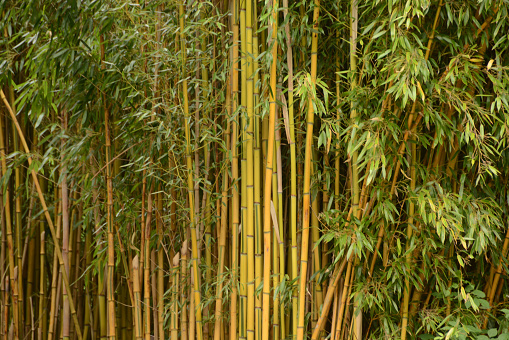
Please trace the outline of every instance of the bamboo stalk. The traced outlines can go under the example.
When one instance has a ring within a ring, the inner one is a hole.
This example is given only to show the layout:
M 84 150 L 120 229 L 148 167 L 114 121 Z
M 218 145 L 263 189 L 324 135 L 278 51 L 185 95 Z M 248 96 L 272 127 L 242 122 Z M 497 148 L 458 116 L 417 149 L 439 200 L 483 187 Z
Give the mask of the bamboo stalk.
M 61 160 L 62 164 L 61 173 L 62 180 L 61 185 L 62 215 L 62 253 L 64 266 L 61 270 L 65 270 L 65 275 L 70 276 L 70 256 L 69 252 L 70 242 L 70 233 L 69 208 L 69 197 L 67 181 L 67 167 L 65 163 L 65 154 L 61 153 Z M 70 336 L 70 320 L 68 296 L 71 292 L 66 290 L 64 285 L 63 292 L 62 330 L 62 335 L 64 340 L 68 340 Z M 67 114 L 65 110 L 62 110 L 62 134 L 65 136 L 67 128 Z M 61 138 L 61 144 L 62 150 L 65 150 L 65 137 Z
M 231 149 L 232 159 L 231 163 L 232 171 L 232 184 L 231 188 L 232 194 L 232 201 L 231 205 L 232 213 L 231 246 L 232 290 L 230 304 L 230 340 L 234 340 L 238 339 L 237 321 L 238 319 L 237 309 L 238 285 L 238 237 L 240 220 L 239 211 L 239 195 L 238 152 L 237 142 L 238 136 L 238 124 L 235 119 L 232 123 Z M 231 4 L 233 37 L 231 57 L 231 72 L 230 79 L 232 92 L 231 97 L 231 101 L 232 105 L 231 110 L 232 114 L 236 112 L 238 100 L 238 41 L 239 37 L 238 18 L 238 0 L 232 0 Z
M 214 336 L 214 340 L 221 340 L 222 307 L 223 303 L 223 285 L 224 280 L 223 276 L 224 270 L 226 246 L 227 222 L 227 191 L 228 177 L 226 169 L 223 173 L 223 186 L 221 204 L 221 228 L 219 242 L 218 256 L 219 256 L 217 277 L 219 282 L 216 293 L 215 316 Z
M 278 55 L 277 38 L 277 16 L 278 0 L 273 0 L 272 9 L 272 29 L 271 33 L 272 55 L 272 61 L 270 71 L 270 87 L 269 89 L 270 105 L 267 150 L 267 155 L 265 175 L 264 202 L 264 221 L 263 225 L 264 233 L 264 264 L 263 287 L 262 333 L 262 339 L 268 339 L 270 327 L 269 319 L 270 313 L 270 273 L 271 267 L 270 263 L 271 257 L 271 248 L 270 203 L 273 160 L 276 111 L 277 53 Z
M 141 296 L 139 266 L 139 258 L 137 254 L 133 260 L 132 264 L 133 270 L 133 282 L 134 304 L 134 309 L 135 339 L 138 340 L 143 339 L 143 335 L 142 327 L 143 323 L 142 319 Z
M 188 266 L 188 242 L 189 241 L 185 240 L 182 245 L 181 252 L 182 257 L 181 260 L 181 304 L 182 318 L 181 325 L 182 323 L 181 334 L 181 338 L 184 340 L 188 340 L 188 334 L 189 324 L 187 311 L 188 299 L 187 299 L 190 294 L 187 293 L 189 288 L 187 282 L 189 276 L 187 272 Z M 191 294 L 190 298 L 193 296 Z
M 180 267 L 179 269 L 180 259 L 180 253 L 178 253 L 174 256 L 173 260 L 172 277 L 173 275 L 172 286 L 172 293 L 170 317 L 170 324 L 171 340 L 177 340 L 179 331 L 178 326 L 178 311 L 180 276 L 179 278 Z
M 198 263 L 198 248 L 195 216 L 193 206 L 194 208 L 194 193 L 193 166 L 191 156 L 191 139 L 188 119 L 189 115 L 188 92 L 188 86 L 186 76 L 186 49 L 184 35 L 184 27 L 185 18 L 183 1 L 179 1 L 179 6 L 180 36 L 182 59 L 183 76 L 182 87 L 183 95 L 185 123 L 186 152 L 187 168 L 187 177 L 190 223 L 191 230 L 192 256 L 194 280 L 194 295 L 196 310 L 192 310 L 192 317 L 194 314 L 196 318 L 197 338 L 198 340 L 202 340 L 203 336 L 202 324 L 201 295 L 199 280 L 200 277 Z
M 306 280 L 308 268 L 309 236 L 310 208 L 310 190 L 311 168 L 311 163 L 313 148 L 312 142 L 313 136 L 314 114 L 313 97 L 309 96 L 308 101 L 306 136 L 303 187 L 303 211 L 302 234 L 301 259 L 299 287 L 299 308 L 297 332 L 297 340 L 303 340 L 305 331 L 304 326 L 304 319 L 305 315 L 304 311 L 306 299 Z M 317 59 L 318 37 L 318 24 L 320 5 L 320 0 L 315 0 L 313 14 L 313 26 L 311 54 L 311 86 L 315 87 L 317 74 Z
M 246 132 L 246 152 L 247 179 L 246 184 L 247 188 L 247 224 L 246 222 L 247 250 L 247 340 L 255 340 L 255 257 L 254 220 L 255 216 L 254 207 L 254 130 L 255 123 L 254 112 L 254 74 L 253 47 L 253 0 L 246 0 L 245 18 L 246 54 L 246 92 L 242 95 L 246 94 L 247 129 Z M 242 24 L 242 11 L 241 13 L 241 26 Z
M 56 327 L 55 324 L 56 311 L 58 308 L 57 301 L 58 295 L 58 291 L 57 287 L 59 279 L 59 272 L 56 268 L 58 265 L 58 259 L 55 251 L 53 257 L 53 264 L 52 268 L 55 268 L 52 273 L 51 286 L 50 308 L 48 336 L 49 340 L 53 339 Z M 59 216 L 61 212 L 62 208 L 62 203 L 60 199 L 61 193 L 61 189 L 59 190 L 55 190 L 56 201 L 58 201 L 55 217 L 57 229 L 58 240 L 60 240 L 61 228 L 61 219 Z
M 46 232 L 42 231 L 40 239 L 40 276 L 39 299 L 39 311 L 38 334 L 38 340 L 44 340 L 45 336 L 46 322 L 47 318 L 43 317 L 46 315 L 45 310 L 47 310 L 45 300 L 45 294 L 46 288 L 45 281 L 46 283 L 45 270 L 45 258 L 46 254 L 45 249 L 45 233 Z
M 297 228 L 297 172 L 295 132 L 294 103 L 293 64 L 293 53 L 289 22 L 290 21 L 286 21 L 285 27 L 285 31 L 287 47 L 287 56 L 288 78 L 287 82 L 288 90 L 288 113 L 290 136 L 290 164 L 291 208 L 290 216 L 291 250 L 291 279 L 297 281 L 298 273 Z M 298 300 L 297 291 L 293 289 L 292 298 L 292 334 L 296 334 L 297 330 Z M 284 15 L 284 19 L 287 20 L 288 13 L 288 0 L 283 0 Z

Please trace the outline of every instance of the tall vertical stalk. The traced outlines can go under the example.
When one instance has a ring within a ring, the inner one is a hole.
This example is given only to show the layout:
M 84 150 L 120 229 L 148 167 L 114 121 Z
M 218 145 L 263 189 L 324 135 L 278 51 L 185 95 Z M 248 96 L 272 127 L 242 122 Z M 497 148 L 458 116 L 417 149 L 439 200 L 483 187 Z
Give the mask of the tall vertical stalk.
M 271 185 L 273 168 L 274 140 L 275 128 L 276 110 L 277 58 L 278 60 L 277 27 L 277 18 L 278 0 L 273 0 L 272 5 L 272 17 L 271 38 L 270 43 L 272 46 L 271 54 L 272 58 L 270 73 L 269 100 L 270 104 L 268 133 L 266 166 L 265 175 L 264 202 L 264 221 L 263 225 L 264 235 L 264 264 L 263 287 L 262 333 L 262 339 L 269 339 L 270 324 L 269 322 L 270 314 L 270 275 L 271 267 L 270 263 L 271 259 L 271 226 L 270 222 L 271 218 L 270 210 L 271 196 Z
M 194 290 L 195 308 L 197 309 L 191 312 L 196 316 L 197 339 L 202 340 L 203 336 L 202 327 L 201 295 L 199 279 L 200 279 L 198 263 L 198 247 L 196 229 L 196 223 L 194 211 L 194 193 L 193 166 L 191 156 L 191 140 L 189 124 L 189 109 L 188 90 L 186 64 L 186 46 L 184 34 L 185 25 L 184 2 L 180 0 L 179 4 L 180 38 L 183 75 L 182 87 L 185 122 L 186 155 L 187 163 L 187 181 L 189 201 L 189 209 L 191 233 L 192 262 L 194 278 Z
M 308 100 L 307 120 L 305 150 L 303 194 L 303 210 L 302 233 L 301 258 L 299 285 L 299 308 L 297 332 L 297 340 L 303 340 L 305 332 L 304 325 L 306 297 L 306 291 L 308 264 L 309 240 L 310 206 L 310 191 L 311 169 L 311 162 L 313 150 L 314 105 L 312 96 L 310 93 Z M 315 87 L 317 74 L 318 27 L 318 23 L 320 6 L 320 0 L 314 0 L 313 21 L 313 30 L 311 42 L 311 86 Z

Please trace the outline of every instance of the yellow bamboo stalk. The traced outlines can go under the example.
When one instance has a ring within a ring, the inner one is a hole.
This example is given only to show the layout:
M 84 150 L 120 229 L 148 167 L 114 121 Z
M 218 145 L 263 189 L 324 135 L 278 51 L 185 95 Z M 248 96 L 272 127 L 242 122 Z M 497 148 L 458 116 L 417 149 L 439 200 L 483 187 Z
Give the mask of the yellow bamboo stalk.
M 187 271 L 188 261 L 188 242 L 189 241 L 185 240 L 182 245 L 181 252 L 181 297 L 181 310 L 182 314 L 181 319 L 181 340 L 188 340 L 188 334 L 189 324 L 187 311 L 188 299 L 188 288 L 187 281 L 188 275 Z
M 314 115 L 313 97 L 310 95 L 308 101 L 307 123 L 306 134 L 305 158 L 304 167 L 303 202 L 302 242 L 301 251 L 301 259 L 299 289 L 299 308 L 297 332 L 297 340 L 303 340 L 305 332 L 304 325 L 306 295 L 306 291 L 308 264 L 309 238 L 310 206 L 310 190 L 311 168 L 311 163 L 313 148 L 312 141 L 313 137 Z M 314 0 L 312 43 L 311 52 L 311 86 L 315 86 L 316 82 L 317 66 L 318 30 L 318 24 L 320 4 L 320 0 Z
M 134 315 L 135 333 L 134 335 L 136 340 L 140 340 L 143 339 L 143 332 L 142 328 L 143 322 L 141 302 L 141 295 L 139 265 L 139 258 L 137 254 L 133 260 L 132 264 L 133 272 L 133 282 L 134 304 Z
M 194 193 L 193 166 L 191 156 L 191 146 L 189 122 L 189 113 L 188 90 L 186 66 L 186 50 L 184 34 L 185 25 L 184 2 L 179 0 L 180 35 L 183 75 L 182 88 L 184 108 L 185 124 L 186 152 L 187 168 L 187 181 L 189 201 L 189 209 L 191 233 L 191 241 L 194 282 L 194 296 L 196 309 L 192 311 L 191 315 L 195 315 L 196 319 L 197 339 L 202 340 L 203 336 L 202 325 L 201 294 L 199 280 L 200 276 L 198 262 L 198 247 L 196 229 L 196 224 L 194 210 Z
M 254 134 L 254 127 L 255 123 L 254 114 L 254 72 L 253 49 L 253 0 L 245 0 L 246 4 L 245 11 L 245 26 L 246 48 L 245 52 L 246 86 L 246 92 L 242 96 L 246 95 L 247 126 L 243 129 L 246 129 L 246 155 L 247 179 L 246 184 L 247 188 L 247 219 L 246 223 L 247 249 L 247 340 L 255 340 L 255 259 L 254 255 L 255 251 L 254 234 Z M 243 16 L 241 11 L 241 21 Z
M 345 258 L 341 263 L 337 262 L 335 266 L 333 274 L 334 279 L 329 280 L 329 286 L 323 305 L 320 316 L 317 321 L 316 325 L 313 331 L 311 339 L 314 340 L 318 339 L 321 331 L 327 318 L 330 306 L 334 299 L 334 296 L 337 295 L 337 288 L 339 280 L 348 260 Z M 333 337 L 334 332 L 330 333 Z M 334 317 L 333 320 L 334 323 Z
M 46 232 L 42 231 L 40 239 L 40 279 L 39 283 L 40 287 L 39 292 L 39 317 L 40 319 L 38 325 L 38 340 L 45 340 L 43 335 L 45 330 L 46 322 L 47 318 L 43 317 L 46 315 L 45 308 L 46 310 L 45 292 L 46 288 L 45 281 L 46 283 L 45 270 L 45 258 L 46 254 L 45 251 L 45 233 Z
M 232 290 L 230 302 L 230 340 L 234 340 L 238 339 L 237 321 L 238 319 L 237 307 L 238 293 L 237 287 L 238 279 L 238 236 L 240 220 L 239 211 L 239 185 L 238 162 L 238 149 L 237 144 L 238 134 L 238 124 L 235 119 L 232 123 L 231 149 L 232 159 L 231 163 L 232 171 L 232 184 L 231 188 L 232 196 L 231 211 L 232 209 L 231 250 L 232 286 Z M 238 41 L 239 37 L 238 16 L 238 0 L 232 0 L 231 5 L 232 19 L 231 23 L 233 32 L 233 40 L 231 52 L 231 72 L 230 76 L 231 88 L 231 114 L 235 113 L 237 109 L 238 97 Z
M 152 214 L 152 208 L 153 210 L 152 201 L 152 184 L 148 195 L 147 206 L 147 213 L 145 231 L 145 244 L 144 248 L 145 254 L 145 259 L 143 271 L 143 301 L 144 306 L 143 310 L 144 328 L 144 340 L 151 340 L 151 322 L 150 315 L 152 311 L 151 307 L 150 296 L 151 298 L 150 289 L 150 270 L 151 272 L 150 264 L 151 260 L 150 251 L 150 238 Z
M 51 340 L 53 339 L 55 331 L 55 318 L 57 306 L 57 283 L 59 276 L 58 270 L 53 270 L 51 282 L 50 310 L 49 318 L 48 335 L 48 339 Z M 57 239 L 60 240 L 61 226 L 61 219 L 58 217 L 61 212 L 61 207 L 62 205 L 60 200 L 61 190 L 55 190 L 56 201 L 58 201 L 57 207 L 57 212 L 55 215 L 57 231 Z M 58 259 L 56 253 L 54 253 L 53 258 L 53 268 L 56 268 L 58 264 Z
M 104 117 L 105 133 L 105 150 L 107 197 L 107 250 L 107 275 L 106 279 L 108 323 L 107 331 L 109 340 L 114 340 L 116 337 L 116 316 L 114 294 L 114 278 L 115 256 L 113 228 L 113 189 L 112 185 L 111 154 L 110 117 L 105 95 L 103 94 Z M 101 65 L 101 69 L 105 70 L 105 44 L 103 35 L 100 35 Z
M 278 262 L 279 274 L 277 279 L 278 285 L 282 285 L 285 274 L 285 265 L 284 240 L 283 208 L 283 177 L 281 149 L 281 142 L 280 129 L 276 129 L 276 153 L 277 175 L 277 201 L 278 211 L 277 215 L 279 228 L 275 231 L 278 249 Z M 280 306 L 280 333 L 279 335 L 281 339 L 286 339 L 286 329 L 284 313 L 285 311 L 285 306 L 282 299 L 281 290 L 278 298 Z
M 227 172 L 226 169 L 223 173 L 223 186 L 221 204 L 221 228 L 218 248 L 218 255 L 219 257 L 217 278 L 219 282 L 216 293 L 215 316 L 214 340 L 221 340 L 222 307 L 223 303 L 223 299 L 222 295 L 223 293 L 224 279 L 223 279 L 225 259 L 226 246 L 227 224 L 227 189 L 228 179 Z
M 20 166 L 16 166 L 14 170 L 15 174 L 15 180 L 13 193 L 15 198 L 14 206 L 15 224 L 14 223 L 15 228 L 14 233 L 16 246 L 15 247 L 17 256 L 15 264 L 17 268 L 22 268 L 22 252 L 21 241 L 23 236 L 22 221 L 22 194 L 21 187 L 23 180 Z M 21 271 L 17 277 L 16 285 L 13 284 L 13 299 L 14 313 L 16 313 L 16 307 L 17 309 L 17 324 L 15 327 L 15 337 L 24 338 L 23 319 L 23 306 L 24 302 L 23 295 L 23 271 Z M 23 134 L 24 128 L 23 121 L 20 122 L 20 132 L 16 132 L 16 127 L 14 123 L 11 125 L 12 131 L 14 152 L 21 151 L 19 145 L 19 138 L 18 133 Z M 8 89 L 10 102 L 13 112 L 17 112 L 15 104 L 14 88 L 11 85 Z
M 290 175 L 290 182 L 291 190 L 290 194 L 291 206 L 290 212 L 291 254 L 291 279 L 296 281 L 298 274 L 297 227 L 297 171 L 296 154 L 295 131 L 294 104 L 293 64 L 293 53 L 289 22 L 290 21 L 286 21 L 285 28 L 287 55 L 288 78 L 287 82 L 288 86 L 288 114 L 290 135 L 290 139 L 288 142 L 290 146 L 290 160 L 291 164 Z M 292 296 L 292 334 L 297 334 L 297 322 L 298 300 L 297 291 L 293 289 Z M 288 0 L 283 0 L 284 15 L 285 21 L 288 14 Z
M 272 60 L 270 71 L 270 80 L 269 95 L 270 106 L 267 149 L 267 155 L 265 175 L 264 202 L 264 221 L 263 225 L 264 233 L 264 264 L 263 287 L 262 333 L 262 339 L 269 339 L 270 324 L 269 322 L 270 312 L 270 275 L 271 267 L 270 263 L 271 259 L 271 227 L 270 223 L 271 217 L 270 211 L 272 171 L 273 163 L 275 125 L 276 113 L 277 54 L 278 50 L 277 45 L 277 16 L 278 0 L 273 0 L 272 9 L 272 26 L 271 30 Z
M 156 258 L 155 250 L 152 248 L 150 255 L 150 272 L 154 274 L 151 277 L 151 289 L 152 293 L 151 294 L 153 298 L 154 302 L 154 307 L 157 307 L 151 309 L 153 316 L 154 330 L 152 338 L 158 339 L 159 337 L 158 311 L 156 300 L 158 297 L 157 291 Z
M 260 102 L 260 87 L 256 84 L 259 84 L 260 78 L 258 70 L 259 68 L 258 58 L 259 50 L 259 43 L 257 31 L 257 1 L 253 1 L 253 20 L 253 49 L 254 75 L 254 142 L 254 198 L 255 248 L 255 288 L 259 287 L 262 282 L 263 274 L 263 248 L 262 244 L 263 240 L 262 213 L 261 201 L 262 179 L 262 164 L 261 139 L 261 130 L 259 106 Z M 255 298 L 255 340 L 262 340 L 262 296 L 258 293 Z
M 61 171 L 62 180 L 61 185 L 62 213 L 62 251 L 64 266 L 61 270 L 65 270 L 67 276 L 70 276 L 70 259 L 69 255 L 70 239 L 69 213 L 68 209 L 69 207 L 69 196 L 67 182 L 67 167 L 65 163 L 65 154 L 61 153 L 61 160 L 62 164 Z M 62 336 L 64 340 L 68 340 L 70 333 L 70 321 L 68 296 L 71 292 L 66 290 L 64 285 L 63 292 L 62 328 Z M 67 128 L 67 113 L 62 109 L 62 134 L 65 135 Z M 65 150 L 65 137 L 61 141 L 61 145 L 62 151 Z
M 414 222 L 415 204 L 413 200 L 410 200 L 409 204 L 407 224 L 407 240 L 406 247 L 407 253 L 405 262 L 406 270 L 410 272 L 413 270 L 412 265 L 413 260 L 412 256 L 412 252 L 409 251 L 414 227 Z M 407 330 L 409 319 L 410 289 L 411 291 L 410 281 L 408 275 L 405 278 L 405 285 L 403 298 L 402 313 L 401 336 L 401 340 L 406 340 L 407 334 Z M 410 172 L 410 190 L 412 193 L 415 189 L 416 181 L 416 172 L 415 165 L 417 153 L 416 152 L 416 143 L 411 143 Z
M 179 331 L 178 324 L 178 309 L 179 285 L 180 281 L 179 274 L 180 269 L 179 267 L 180 257 L 180 253 L 178 253 L 174 256 L 173 260 L 172 277 L 173 275 L 172 286 L 171 312 L 170 318 L 171 316 L 170 324 L 171 340 L 178 340 L 178 335 Z
M 273 152 L 273 157 L 272 191 L 272 198 L 271 207 L 273 216 L 272 217 L 274 229 L 272 238 L 273 246 L 273 256 L 272 260 L 273 276 L 272 282 L 273 288 L 273 300 L 274 302 L 272 315 L 272 334 L 271 338 L 278 340 L 280 339 L 280 320 L 279 316 L 280 304 L 280 295 L 275 293 L 280 280 L 278 278 L 280 273 L 279 262 L 279 250 L 278 243 L 279 233 L 276 231 L 280 228 L 278 226 L 279 220 L 278 222 L 279 199 L 277 192 L 277 175 L 279 170 L 276 156 L 277 152 Z M 277 130 L 274 145 L 274 150 L 277 151 Z M 278 118 L 276 108 L 276 122 Z

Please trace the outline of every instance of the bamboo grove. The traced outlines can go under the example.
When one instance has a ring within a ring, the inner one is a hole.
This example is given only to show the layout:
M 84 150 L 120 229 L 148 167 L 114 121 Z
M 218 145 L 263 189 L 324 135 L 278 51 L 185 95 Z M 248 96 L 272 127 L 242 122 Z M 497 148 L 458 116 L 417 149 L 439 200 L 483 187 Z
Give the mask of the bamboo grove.
M 509 3 L 505 0 L 298 0 L 160 0 L 126 2 L 117 0 L 1 0 L 0 98 L 1 220 L 0 289 L 0 339 L 146 339 L 249 340 L 320 339 L 509 339 L 509 144 Z

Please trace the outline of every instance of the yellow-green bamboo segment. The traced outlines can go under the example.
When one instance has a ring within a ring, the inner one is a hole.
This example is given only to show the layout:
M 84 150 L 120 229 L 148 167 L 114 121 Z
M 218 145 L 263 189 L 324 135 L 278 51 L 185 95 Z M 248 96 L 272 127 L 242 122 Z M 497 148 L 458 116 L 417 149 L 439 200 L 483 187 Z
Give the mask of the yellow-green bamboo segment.
M 248 183 L 249 179 L 247 159 L 248 155 L 247 130 L 248 125 L 247 108 L 247 74 L 248 70 L 247 59 L 246 0 L 240 0 L 240 7 L 239 19 L 240 27 L 240 67 L 241 71 L 240 76 L 240 94 L 240 110 L 241 116 L 240 120 L 241 150 L 241 211 L 240 274 L 239 295 L 240 299 L 239 314 L 239 339 L 247 339 L 248 335 L 248 300 L 250 299 L 248 289 L 248 276 L 249 266 L 247 245 L 248 241 L 249 220 L 248 219 Z
M 277 131 L 276 129 L 274 146 L 273 161 L 272 188 L 272 197 L 271 208 L 273 228 L 272 233 L 272 256 L 272 272 L 273 300 L 274 302 L 272 316 L 272 337 L 276 340 L 280 340 L 280 295 L 275 293 L 279 283 L 279 276 L 280 272 L 279 259 L 280 255 L 278 243 L 279 234 L 278 230 L 279 218 L 278 219 L 279 203 L 279 198 L 277 188 L 278 183 L 277 181 L 278 167 L 277 158 L 276 158 L 278 143 Z M 278 117 L 276 112 L 276 122 Z
M 143 339 L 143 324 L 141 295 L 140 280 L 139 263 L 139 259 L 137 254 L 133 260 L 132 264 L 133 272 L 133 282 L 134 304 L 134 315 L 135 331 L 134 336 L 136 340 Z
M 246 100 L 247 126 L 242 129 L 247 131 L 245 131 L 247 179 L 246 177 L 247 203 L 246 237 L 247 243 L 246 247 L 247 253 L 247 340 L 255 340 L 255 248 L 254 229 L 255 225 L 254 204 L 254 128 L 255 124 L 254 111 L 254 71 L 253 50 L 253 11 L 252 0 L 245 0 L 245 21 L 246 39 L 243 64 L 245 62 L 246 78 L 246 92 L 242 96 L 246 95 Z M 243 16 L 241 11 L 241 22 Z
M 284 233 L 283 214 L 283 171 L 281 151 L 281 133 L 280 129 L 276 129 L 276 141 L 275 145 L 276 149 L 275 154 L 276 158 L 277 178 L 276 182 L 277 184 L 277 221 L 276 228 L 274 231 L 276 241 L 275 250 L 277 246 L 278 260 L 277 266 L 279 270 L 275 281 L 277 282 L 277 287 L 282 287 L 286 270 L 285 269 Z M 285 310 L 285 306 L 281 290 L 276 296 L 276 300 L 280 306 L 279 326 L 280 330 L 280 334 L 274 336 L 275 339 L 278 335 L 280 339 L 286 339 Z M 273 197 L 275 197 L 276 191 Z
M 238 339 L 238 315 L 237 311 L 238 307 L 238 280 L 239 276 L 238 259 L 238 250 L 239 252 L 238 240 L 240 221 L 240 209 L 238 161 L 238 149 L 237 145 L 239 133 L 237 120 L 232 122 L 231 151 L 231 159 L 232 174 L 231 193 L 232 197 L 231 202 L 231 259 L 232 281 L 232 292 L 230 304 L 230 340 L 234 340 Z M 238 0 L 232 0 L 230 5 L 232 14 L 231 23 L 233 34 L 232 38 L 231 61 L 230 79 L 231 87 L 231 113 L 236 112 L 238 105 L 239 90 L 238 85 L 238 59 L 239 55 L 238 51 L 239 41 L 238 10 Z
M 196 229 L 196 223 L 194 209 L 194 194 L 193 171 L 193 165 L 191 157 L 191 140 L 189 124 L 189 112 L 188 89 L 186 74 L 186 48 L 184 31 L 185 27 L 184 18 L 184 4 L 182 0 L 179 4 L 180 38 L 182 58 L 183 78 L 182 84 L 183 90 L 183 106 L 185 126 L 186 146 L 187 173 L 188 198 L 191 233 L 192 263 L 194 278 L 194 282 L 193 286 L 195 303 L 195 310 L 191 310 L 192 315 L 196 316 L 196 323 L 197 339 L 202 340 L 203 336 L 202 327 L 201 295 L 199 279 L 198 254 L 198 247 Z
M 352 0 L 350 7 L 350 73 L 350 87 L 353 92 L 357 85 L 357 49 L 358 23 L 358 4 L 357 0 Z M 351 167 L 352 206 L 352 216 L 357 219 L 360 217 L 359 212 L 359 201 L 360 199 L 359 184 L 358 151 L 356 149 L 352 152 L 350 161 Z M 360 297 L 356 295 L 354 299 L 353 313 L 352 317 L 355 321 L 352 323 L 353 331 L 353 338 L 358 339 L 362 337 L 362 312 L 358 304 Z M 356 124 L 357 112 L 356 104 L 352 102 L 350 106 L 351 111 L 350 116 L 352 124 Z M 352 254 L 349 260 L 349 266 L 355 260 L 354 266 L 358 266 L 358 254 Z M 351 135 L 355 137 L 355 126 Z M 356 223 L 354 223 L 352 228 L 356 229 Z M 353 144 L 355 144 L 355 139 L 353 138 Z M 349 282 L 351 287 L 353 282 Z M 351 260 L 355 255 L 355 259 Z
M 67 182 L 67 167 L 65 164 L 65 154 L 61 154 L 61 158 L 63 165 L 61 173 L 62 179 L 61 185 L 62 213 L 62 251 L 64 266 L 63 270 L 65 270 L 67 276 L 70 276 L 70 259 L 69 255 L 70 241 L 70 234 L 69 207 L 69 196 Z M 62 330 L 62 338 L 65 340 L 69 340 L 70 330 L 70 325 L 68 297 L 69 292 L 64 287 L 63 291 Z M 67 126 L 67 115 L 64 109 L 62 112 L 62 121 L 63 133 L 65 137 Z M 62 138 L 61 142 L 62 148 L 64 148 L 65 142 L 65 138 Z
M 272 7 L 271 46 L 272 59 L 270 71 L 270 77 L 269 96 L 270 108 L 268 130 L 267 152 L 263 199 L 264 203 L 263 207 L 264 211 L 263 216 L 264 220 L 263 224 L 264 240 L 264 263 L 263 286 L 262 334 L 262 339 L 268 339 L 270 330 L 270 287 L 271 265 L 271 215 L 270 211 L 271 197 L 271 185 L 273 168 L 276 108 L 276 96 L 278 48 L 277 39 L 277 18 L 278 0 L 273 0 Z
M 305 315 L 306 293 L 308 262 L 309 240 L 310 206 L 311 202 L 310 192 L 311 170 L 311 164 L 313 148 L 314 103 L 313 105 L 313 99 L 311 94 L 308 99 L 305 150 L 304 172 L 303 185 L 303 208 L 301 258 L 299 285 L 299 301 L 297 335 L 297 340 L 304 340 L 305 335 L 304 322 Z M 313 12 L 313 30 L 311 41 L 311 86 L 315 87 L 317 74 L 318 27 L 318 23 L 320 6 L 320 0 L 315 0 Z
M 291 279 L 296 280 L 298 276 L 297 221 L 297 165 L 295 133 L 294 102 L 293 67 L 293 53 L 289 21 L 285 26 L 285 31 L 287 47 L 288 87 L 288 113 L 290 136 L 290 160 L 291 166 L 290 170 L 291 202 L 290 217 L 291 259 Z M 297 291 L 293 289 L 292 298 L 292 334 L 297 334 L 297 326 L 298 304 Z M 284 16 L 286 21 L 288 14 L 288 0 L 283 0 Z

